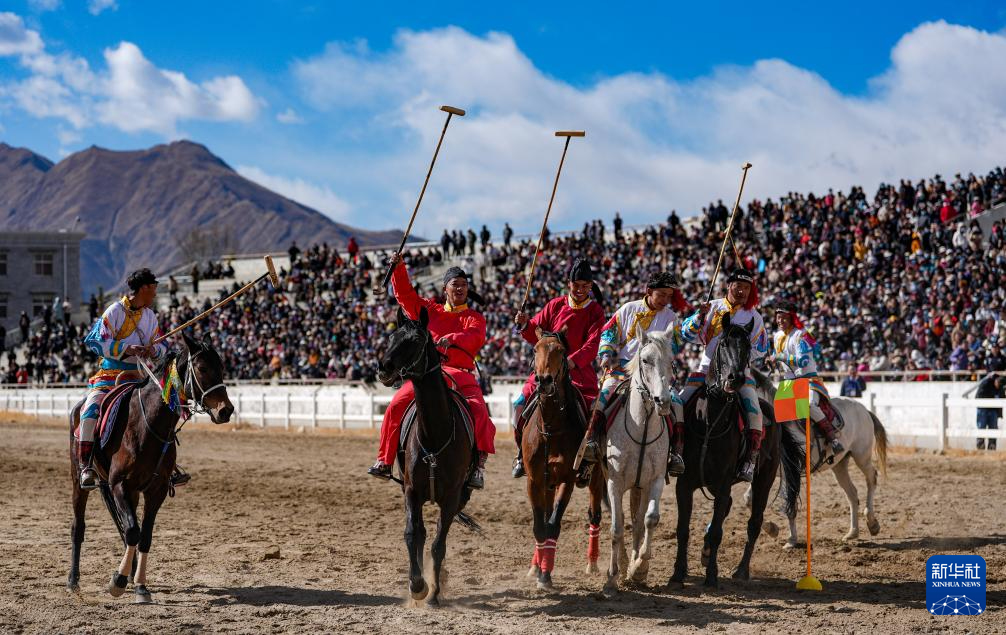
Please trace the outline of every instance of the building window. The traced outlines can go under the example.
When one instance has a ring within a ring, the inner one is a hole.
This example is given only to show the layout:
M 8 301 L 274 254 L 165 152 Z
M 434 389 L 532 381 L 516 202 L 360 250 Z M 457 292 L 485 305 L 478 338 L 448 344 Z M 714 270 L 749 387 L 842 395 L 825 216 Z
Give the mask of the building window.
M 42 276 L 53 277 L 53 265 L 54 257 L 53 253 L 50 252 L 46 253 L 34 253 L 34 272 L 36 276 Z
M 5 297 L 0 297 L 0 320 L 6 320 L 8 317 L 8 299 Z
M 7 276 L 7 261 L 8 257 L 7 252 L 0 252 L 0 276 Z
M 47 307 L 51 307 L 55 296 L 54 294 L 34 294 L 32 300 L 32 313 L 33 317 L 41 316 Z

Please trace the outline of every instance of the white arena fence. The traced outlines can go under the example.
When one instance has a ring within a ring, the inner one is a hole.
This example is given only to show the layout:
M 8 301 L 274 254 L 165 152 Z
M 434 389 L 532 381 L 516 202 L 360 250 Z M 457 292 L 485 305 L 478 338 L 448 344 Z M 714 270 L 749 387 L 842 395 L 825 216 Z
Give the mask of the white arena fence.
M 974 387 L 974 382 L 875 382 L 870 384 L 860 401 L 879 417 L 893 445 L 940 451 L 950 448 L 974 449 L 976 438 L 1006 439 L 1006 430 L 979 430 L 976 426 L 976 408 L 1006 408 L 1006 399 L 972 399 L 964 394 Z M 290 384 L 276 385 L 257 382 L 236 382 L 228 385 L 228 392 L 236 410 L 231 422 L 260 428 L 307 429 L 378 429 L 393 392 L 387 389 L 375 389 L 363 383 L 302 385 Z M 85 388 L 80 385 L 72 387 L 60 386 L 0 387 L 0 411 L 17 412 L 37 417 L 65 417 L 71 406 L 83 396 Z M 501 434 L 510 431 L 513 425 L 511 404 L 520 392 L 522 383 L 499 380 L 486 400 L 492 417 Z M 839 384 L 829 382 L 828 389 L 833 396 L 838 396 Z M 207 415 L 199 415 L 194 421 L 208 423 Z

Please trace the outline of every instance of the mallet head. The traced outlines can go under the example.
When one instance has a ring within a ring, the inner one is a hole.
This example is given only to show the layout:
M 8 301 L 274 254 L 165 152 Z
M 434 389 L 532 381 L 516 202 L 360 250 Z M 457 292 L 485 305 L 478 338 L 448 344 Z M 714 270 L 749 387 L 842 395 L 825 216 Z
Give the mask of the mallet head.
M 585 137 L 585 131 L 556 131 L 554 136 L 561 137 Z
M 443 111 L 451 114 L 461 116 L 465 116 L 466 112 L 465 110 L 458 108 L 446 105 L 442 105 L 439 109 Z
M 264 258 L 265 262 L 268 272 L 268 277 L 274 289 L 279 289 L 280 285 L 278 276 L 271 256 L 267 255 Z
M 750 162 L 746 162 L 742 167 L 742 169 L 746 170 L 752 167 L 752 165 Z

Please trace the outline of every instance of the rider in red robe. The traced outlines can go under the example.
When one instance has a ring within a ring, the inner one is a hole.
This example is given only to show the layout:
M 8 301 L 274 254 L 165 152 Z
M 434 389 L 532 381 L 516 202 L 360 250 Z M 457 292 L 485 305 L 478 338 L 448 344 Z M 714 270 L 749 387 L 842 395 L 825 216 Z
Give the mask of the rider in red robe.
M 468 280 L 464 271 L 457 267 L 448 268 L 443 279 L 446 304 L 419 297 L 412 284 L 405 265 L 397 255 L 391 259 L 395 266 L 391 280 L 393 292 L 399 304 L 410 319 L 418 320 L 421 307 L 426 307 L 429 317 L 428 329 L 438 347 L 446 356 L 442 369 L 448 384 L 465 398 L 474 420 L 476 445 L 479 455 L 479 462 L 469 481 L 469 486 L 476 489 L 484 488 L 484 467 L 488 454 L 494 453 L 494 439 L 496 428 L 489 415 L 474 369 L 475 357 L 486 341 L 486 321 L 480 313 L 468 307 L 467 302 L 469 295 Z M 406 380 L 393 397 L 383 418 L 378 460 L 367 472 L 373 476 L 388 479 L 397 453 L 402 419 L 415 394 L 412 382 Z
M 570 289 L 568 294 L 552 299 L 530 321 L 525 313 L 518 313 L 515 319 L 525 340 L 534 346 L 538 341 L 536 328 L 551 332 L 557 332 L 566 327 L 565 337 L 569 346 L 567 357 L 571 382 L 584 398 L 588 412 L 598 395 L 597 375 L 592 365 L 598 350 L 599 340 L 605 321 L 604 309 L 599 304 L 601 297 L 600 291 L 594 283 L 591 269 L 588 261 L 577 259 L 570 268 L 569 279 Z M 523 414 L 524 407 L 536 389 L 535 375 L 532 371 L 514 405 L 515 437 L 518 454 L 514 461 L 513 477 L 518 478 L 525 475 L 522 459 L 521 444 L 522 429 L 525 421 Z M 590 297 L 593 290 L 595 298 Z

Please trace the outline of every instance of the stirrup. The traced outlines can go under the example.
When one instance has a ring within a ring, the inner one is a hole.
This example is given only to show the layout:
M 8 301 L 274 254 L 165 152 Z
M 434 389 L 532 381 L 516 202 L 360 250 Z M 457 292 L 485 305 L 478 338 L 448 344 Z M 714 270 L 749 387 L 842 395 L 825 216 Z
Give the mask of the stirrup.
M 475 468 L 472 473 L 468 481 L 468 487 L 472 489 L 484 489 L 484 472 L 483 468 Z
M 845 452 L 845 448 L 837 438 L 833 438 L 829 443 L 831 449 L 834 455 L 838 455 Z
M 96 489 L 99 485 L 99 480 L 96 472 L 90 466 L 86 466 L 81 469 L 80 478 L 80 488 L 84 490 L 91 490 Z
M 755 470 L 755 460 L 748 460 L 739 471 L 737 477 L 742 481 L 751 483 L 753 481 Z
M 526 476 L 526 471 L 520 456 L 519 456 L 514 459 L 512 474 L 513 479 L 520 478 Z
M 680 453 L 672 451 L 669 456 L 667 471 L 668 475 L 674 477 L 681 476 L 685 471 L 685 464 Z
M 593 438 L 588 440 L 584 448 L 582 461 L 588 463 L 595 463 L 599 462 L 601 458 L 600 445 L 599 441 L 595 438 Z
M 392 475 L 391 466 L 378 461 L 368 469 L 368 474 L 375 477 L 385 480 L 391 480 Z
M 175 468 L 170 477 L 170 484 L 174 487 L 180 487 L 191 481 L 191 475 L 176 465 Z

